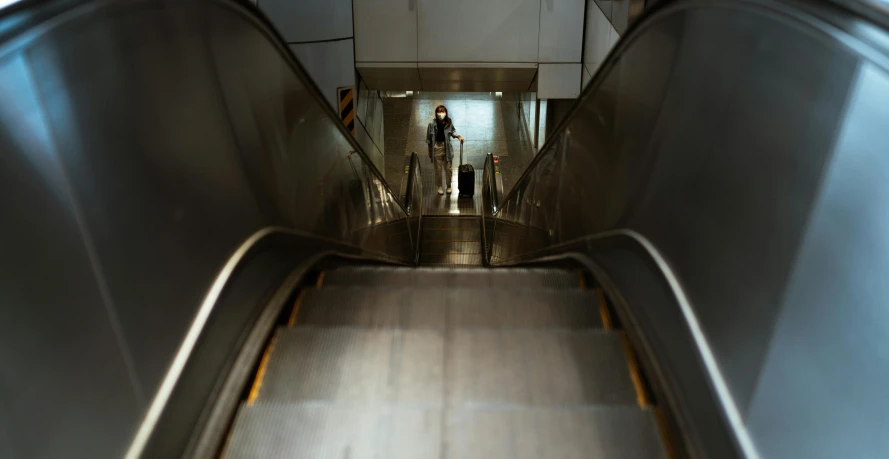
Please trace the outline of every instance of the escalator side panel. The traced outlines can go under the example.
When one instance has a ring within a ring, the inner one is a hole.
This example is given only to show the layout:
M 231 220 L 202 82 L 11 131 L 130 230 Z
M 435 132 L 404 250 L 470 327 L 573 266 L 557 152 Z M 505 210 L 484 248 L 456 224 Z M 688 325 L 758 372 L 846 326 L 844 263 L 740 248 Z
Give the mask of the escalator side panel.
M 685 352 L 683 340 L 669 338 L 700 330 L 698 357 L 714 356 L 701 382 L 668 382 L 676 393 L 694 394 L 699 387 L 725 388 L 725 397 L 695 400 L 687 406 L 700 411 L 685 421 L 686 427 L 712 439 L 706 420 L 715 403 L 723 412 L 740 455 L 775 457 L 833 457 L 853 450 L 867 457 L 887 451 L 887 405 L 878 387 L 886 375 L 864 362 L 886 360 L 879 350 L 889 339 L 886 321 L 865 319 L 884 306 L 889 291 L 866 273 L 881 272 L 889 257 L 875 231 L 882 231 L 885 212 L 872 199 L 882 195 L 888 168 L 877 151 L 887 151 L 889 141 L 876 126 L 889 124 L 887 29 L 831 2 L 753 2 L 664 2 L 624 36 L 568 116 L 505 201 L 495 222 L 495 263 L 507 264 L 562 252 L 587 244 L 592 256 L 608 238 L 630 236 L 646 242 L 665 262 L 648 268 L 677 282 L 677 301 L 690 306 L 683 330 L 666 327 L 653 330 L 652 340 Z M 830 417 L 801 414 L 844 391 L 838 381 L 856 381 L 848 410 Z M 668 304 L 633 303 L 634 314 L 643 317 L 671 308 Z M 777 436 L 777 412 L 793 430 Z M 723 458 L 728 451 L 718 448 L 700 453 Z M 844 336 L 859 336 L 861 344 L 854 347 Z M 827 322 L 842 328 L 825 335 Z M 817 387 L 803 394 L 794 387 Z M 498 236 L 498 224 L 509 230 Z M 835 386 L 823 382 L 835 377 Z
M 4 391 L 15 395 L 0 417 L 10 430 L 15 449 L 27 456 L 120 457 L 143 420 L 164 381 L 175 382 L 179 368 L 172 365 L 212 285 L 229 258 L 249 237 L 273 226 L 323 240 L 315 247 L 346 245 L 362 256 L 410 264 L 416 257 L 404 211 L 385 183 L 278 38 L 245 2 L 218 0 L 171 2 L 151 0 L 28 2 L 15 6 L 15 16 L 0 15 L 0 156 L 3 280 L 0 286 L 2 352 L 0 362 Z M 247 323 L 227 323 L 223 330 L 239 334 Z

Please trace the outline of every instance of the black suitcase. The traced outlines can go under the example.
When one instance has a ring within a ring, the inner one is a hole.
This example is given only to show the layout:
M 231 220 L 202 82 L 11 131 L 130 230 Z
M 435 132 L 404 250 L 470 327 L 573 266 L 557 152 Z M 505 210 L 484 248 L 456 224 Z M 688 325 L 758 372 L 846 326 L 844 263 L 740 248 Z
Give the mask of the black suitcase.
M 472 198 L 474 195 L 475 175 L 473 166 L 469 164 L 463 164 L 463 145 L 461 141 L 460 148 L 460 163 L 458 167 L 458 198 Z

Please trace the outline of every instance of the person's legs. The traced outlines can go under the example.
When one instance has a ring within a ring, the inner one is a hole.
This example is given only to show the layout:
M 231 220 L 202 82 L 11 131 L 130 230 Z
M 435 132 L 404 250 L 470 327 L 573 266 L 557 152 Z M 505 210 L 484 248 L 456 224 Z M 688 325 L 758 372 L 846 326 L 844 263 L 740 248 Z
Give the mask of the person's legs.
M 435 178 L 434 182 L 441 195 L 442 193 L 442 175 L 447 163 L 446 152 L 443 144 L 436 143 L 434 147 L 434 168 Z
M 444 157 L 444 166 L 446 170 L 446 176 L 447 182 L 446 186 L 449 194 L 452 190 L 452 184 L 453 176 L 452 161 L 448 161 Z

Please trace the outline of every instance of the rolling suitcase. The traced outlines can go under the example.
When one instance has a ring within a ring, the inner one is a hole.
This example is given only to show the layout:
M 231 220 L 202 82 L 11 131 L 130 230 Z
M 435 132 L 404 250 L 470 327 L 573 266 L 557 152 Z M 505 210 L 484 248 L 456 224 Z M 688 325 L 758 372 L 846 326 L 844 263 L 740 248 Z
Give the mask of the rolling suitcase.
M 458 199 L 463 198 L 472 198 L 474 195 L 475 175 L 473 166 L 469 164 L 463 164 L 463 144 L 461 141 L 460 148 L 460 163 L 458 167 Z

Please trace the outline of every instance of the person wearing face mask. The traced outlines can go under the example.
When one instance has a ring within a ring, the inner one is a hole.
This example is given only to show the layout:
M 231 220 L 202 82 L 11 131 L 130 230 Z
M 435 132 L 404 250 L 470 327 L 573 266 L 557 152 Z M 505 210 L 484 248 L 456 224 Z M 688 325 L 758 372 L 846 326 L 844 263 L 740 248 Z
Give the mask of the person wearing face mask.
M 453 149 L 450 143 L 450 138 L 458 138 L 462 145 L 464 138 L 457 134 L 452 121 L 448 116 L 447 108 L 443 105 L 439 105 L 435 110 L 435 118 L 428 124 L 426 138 L 430 160 L 434 161 L 435 183 L 439 196 L 444 194 L 442 183 L 442 173 L 445 172 L 447 179 L 447 193 L 452 193 L 452 178 L 453 174 L 452 165 L 453 155 L 454 157 Z

